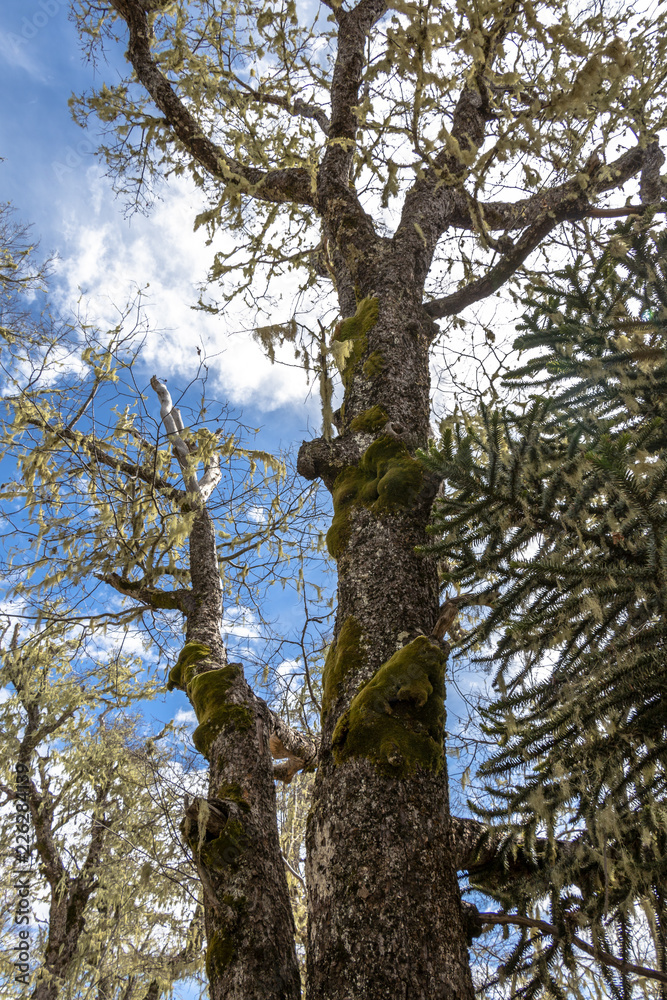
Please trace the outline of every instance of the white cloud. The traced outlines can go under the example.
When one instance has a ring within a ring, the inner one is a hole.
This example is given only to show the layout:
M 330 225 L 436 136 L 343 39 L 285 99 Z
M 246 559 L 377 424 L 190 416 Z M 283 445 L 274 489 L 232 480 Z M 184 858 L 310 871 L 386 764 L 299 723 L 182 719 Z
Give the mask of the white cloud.
M 236 637 L 255 638 L 259 636 L 259 630 L 257 624 L 257 618 L 254 612 L 250 609 L 239 605 L 238 607 L 227 609 L 222 624 L 222 632 Z
M 27 43 L 27 39 L 20 35 L 0 29 L 0 59 L 8 65 L 25 71 L 38 80 L 43 80 L 44 76 L 37 62 L 31 57 Z
M 193 710 L 179 709 L 174 717 L 174 723 L 177 725 L 183 725 L 194 726 L 197 722 L 196 714 Z
M 58 270 L 61 309 L 75 309 L 82 293 L 86 321 L 108 328 L 114 326 L 125 303 L 147 285 L 144 301 L 152 331 L 149 335 L 141 358 L 163 378 L 177 373 L 189 379 L 199 364 L 198 346 L 208 358 L 213 385 L 233 404 L 249 404 L 268 411 L 284 405 L 303 407 L 308 391 L 305 374 L 294 360 L 291 346 L 276 355 L 287 364 L 272 365 L 249 333 L 253 318 L 238 304 L 220 317 L 192 309 L 198 298 L 198 284 L 204 280 L 213 259 L 213 248 L 206 246 L 205 230 L 193 231 L 193 220 L 200 207 L 200 195 L 185 179 L 173 179 L 147 218 L 136 214 L 128 221 L 119 216 L 116 204 L 110 204 L 108 182 L 96 167 L 74 172 L 63 191 L 64 207 L 63 236 L 65 241 Z M 287 319 L 296 285 L 287 278 L 280 282 L 285 313 L 271 318 L 278 323 Z M 82 193 L 77 195 L 74 189 L 77 180 Z M 231 245 L 231 234 L 225 241 Z
M 294 659 L 287 659 L 282 661 L 277 668 L 277 674 L 283 677 L 289 676 L 296 672 L 301 667 L 301 661 L 299 657 Z
M 259 506 L 254 506 L 248 509 L 247 515 L 248 519 L 256 523 L 266 523 L 267 519 L 267 515 L 265 509 Z

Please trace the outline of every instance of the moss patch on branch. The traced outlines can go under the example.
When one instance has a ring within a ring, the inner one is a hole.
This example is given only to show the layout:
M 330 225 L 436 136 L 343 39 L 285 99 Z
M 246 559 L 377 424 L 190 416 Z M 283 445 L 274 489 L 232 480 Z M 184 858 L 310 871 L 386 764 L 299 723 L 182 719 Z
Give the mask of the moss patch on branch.
M 355 505 L 368 507 L 376 516 L 389 515 L 409 506 L 414 502 L 422 486 L 423 472 L 421 464 L 412 458 L 404 442 L 384 434 L 369 446 L 358 465 L 345 468 L 336 478 L 333 490 L 334 517 L 326 538 L 327 546 L 331 556 L 338 559 L 349 538 L 350 512 Z
M 231 703 L 226 699 L 231 685 L 243 674 L 239 664 L 229 664 L 228 666 L 197 675 L 189 681 L 187 692 L 196 713 L 199 725 L 193 734 L 193 741 L 196 747 L 204 756 L 208 757 L 211 745 L 222 729 L 230 725 L 241 731 L 247 731 L 253 723 L 252 713 L 246 705 Z
M 366 297 L 359 302 L 354 316 L 348 318 L 340 322 L 337 326 L 332 339 L 341 342 L 351 342 L 351 350 L 346 358 L 341 376 L 346 389 L 353 373 L 368 348 L 367 334 L 377 322 L 379 313 L 379 303 L 377 298 L 371 297 Z
M 355 618 L 350 616 L 343 622 L 337 641 L 333 643 L 328 652 L 323 673 L 322 714 L 322 719 L 326 716 L 332 703 L 336 698 L 339 692 L 339 686 L 347 675 L 358 670 L 364 664 L 364 658 L 361 652 L 360 645 L 362 634 L 361 628 Z
M 332 742 L 334 757 L 338 765 L 353 757 L 364 757 L 373 763 L 385 776 L 406 778 L 418 767 L 437 772 L 442 768 L 445 716 L 444 697 L 444 679 L 446 655 L 440 644 L 425 636 L 419 636 L 392 656 L 358 692 L 347 711 L 336 724 Z
M 184 690 L 194 675 L 194 667 L 196 663 L 207 658 L 211 655 L 211 650 L 207 645 L 194 641 L 186 643 L 183 647 L 176 663 L 169 674 L 167 688 L 170 691 L 176 688 Z

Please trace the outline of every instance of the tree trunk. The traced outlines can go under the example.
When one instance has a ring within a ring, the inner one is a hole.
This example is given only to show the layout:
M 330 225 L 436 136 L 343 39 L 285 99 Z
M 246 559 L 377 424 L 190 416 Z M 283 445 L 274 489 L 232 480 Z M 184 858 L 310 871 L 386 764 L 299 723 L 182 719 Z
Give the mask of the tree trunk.
M 31 995 L 32 1000 L 57 1000 L 65 976 L 76 955 L 79 941 L 85 926 L 84 913 L 93 888 L 89 882 L 81 883 L 77 880 L 68 880 L 68 884 L 58 892 L 58 887 L 53 884 L 49 915 L 48 936 L 44 957 L 44 968 L 45 978 L 39 979 Z
M 339 423 L 341 434 L 329 447 L 322 440 L 304 445 L 299 459 L 302 473 L 322 476 L 333 494 L 334 518 L 326 541 L 338 564 L 338 605 L 334 639 L 325 664 L 321 753 L 307 833 L 309 916 L 308 985 L 310 1000 L 454 998 L 472 1000 L 473 994 L 451 838 L 444 736 L 444 670 L 449 647 L 432 636 L 439 603 L 437 572 L 433 560 L 414 551 L 428 540 L 425 530 L 437 484 L 414 458 L 415 448 L 426 446 L 429 426 L 428 351 L 432 327 L 411 287 L 400 282 L 401 268 L 385 263 L 375 282 L 363 283 L 375 292 L 359 302 L 355 316 L 340 324 L 335 338 L 353 345 L 342 373 L 346 393 Z
M 179 661 L 170 674 L 170 684 L 186 690 L 200 723 L 193 736 L 196 747 L 210 760 L 208 799 L 197 799 L 186 810 L 183 831 L 193 853 L 204 888 L 204 908 L 207 943 L 206 964 L 211 1000 L 299 1000 L 301 993 L 295 946 L 295 930 L 279 840 L 272 758 L 269 749 L 269 713 L 266 704 L 255 696 L 245 680 L 241 663 L 228 663 L 222 637 L 222 595 L 214 526 L 203 501 L 193 523 L 190 538 L 190 568 L 193 593 L 186 607 L 186 643 Z

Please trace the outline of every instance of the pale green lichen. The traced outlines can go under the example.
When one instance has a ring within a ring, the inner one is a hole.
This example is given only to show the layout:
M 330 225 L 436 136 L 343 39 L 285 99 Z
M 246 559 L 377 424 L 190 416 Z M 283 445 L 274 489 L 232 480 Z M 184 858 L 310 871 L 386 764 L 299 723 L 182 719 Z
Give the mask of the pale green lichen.
M 231 686 L 242 674 L 242 669 L 239 664 L 230 664 L 225 667 L 197 675 L 188 683 L 187 692 L 196 713 L 199 725 L 193 734 L 193 741 L 196 747 L 207 758 L 212 744 L 223 728 L 231 726 L 241 731 L 246 731 L 251 727 L 253 720 L 252 714 L 246 706 L 232 703 L 227 700 L 227 695 Z
M 334 758 L 339 765 L 351 757 L 365 757 L 385 776 L 404 778 L 413 773 L 417 767 L 437 772 L 442 768 L 445 715 L 444 698 L 445 651 L 439 643 L 425 636 L 420 636 L 394 654 L 358 692 L 347 711 L 336 724 L 332 743 Z
M 211 650 L 207 645 L 194 641 L 189 641 L 183 646 L 176 663 L 169 674 L 167 688 L 170 692 L 175 688 L 186 689 L 195 672 L 194 667 L 196 663 L 207 658 L 211 655 Z
M 331 705 L 339 693 L 340 684 L 348 674 L 358 671 L 363 664 L 364 660 L 360 647 L 362 633 L 359 625 L 354 617 L 348 617 L 344 622 L 341 628 L 337 639 L 330 648 L 326 659 L 323 673 L 322 718 L 326 716 Z
M 383 435 L 369 446 L 358 465 L 347 467 L 336 478 L 332 494 L 334 509 L 334 516 L 326 538 L 327 546 L 332 557 L 337 558 L 343 550 L 349 536 L 350 514 L 355 505 L 366 506 L 377 516 L 389 515 L 409 506 L 413 503 L 421 488 L 423 480 L 423 472 L 421 464 L 411 457 L 405 443 L 387 435 Z
M 347 318 L 338 324 L 332 338 L 334 342 L 351 342 L 351 350 L 349 345 L 344 353 L 345 357 L 341 356 L 342 367 L 341 376 L 346 389 L 354 371 L 367 349 L 367 334 L 377 322 L 379 313 L 379 303 L 376 297 L 367 297 L 359 301 L 354 316 Z
M 373 433 L 382 429 L 387 423 L 389 419 L 388 415 L 384 408 L 378 404 L 361 413 L 350 422 L 350 430 L 354 432 L 364 432 Z

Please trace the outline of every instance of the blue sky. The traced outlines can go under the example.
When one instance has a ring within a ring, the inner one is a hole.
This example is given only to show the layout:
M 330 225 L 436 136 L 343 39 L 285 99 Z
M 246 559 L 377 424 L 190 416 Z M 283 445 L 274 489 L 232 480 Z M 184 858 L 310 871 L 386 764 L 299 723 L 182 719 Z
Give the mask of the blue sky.
M 309 387 L 299 367 L 272 366 L 247 332 L 253 320 L 238 307 L 223 319 L 191 311 L 213 255 L 203 231 L 193 232 L 193 221 L 202 204 L 198 193 L 185 181 L 168 183 L 148 217 L 135 214 L 126 219 L 124 203 L 114 195 L 111 183 L 94 153 L 98 136 L 75 125 L 68 107 L 68 98 L 104 81 L 115 82 L 123 59 L 123 45 L 108 49 L 108 62 L 95 67 L 83 57 L 75 27 L 62 0 L 4 1 L 0 15 L 0 70 L 3 99 L 0 110 L 0 198 L 13 203 L 23 221 L 32 223 L 43 250 L 57 252 L 60 258 L 56 276 L 56 298 L 61 309 L 72 308 L 82 292 L 90 319 L 113 323 L 114 305 L 121 306 L 137 288 L 147 288 L 147 316 L 155 332 L 148 342 L 144 360 L 162 376 L 175 378 L 177 371 L 186 381 L 197 363 L 196 347 L 203 343 L 208 353 L 218 357 L 211 366 L 219 396 L 242 408 L 247 422 L 265 426 L 264 446 L 273 448 L 313 433 L 319 422 L 317 394 L 308 400 Z M 284 318 L 290 315 L 289 283 L 284 297 Z

